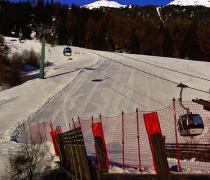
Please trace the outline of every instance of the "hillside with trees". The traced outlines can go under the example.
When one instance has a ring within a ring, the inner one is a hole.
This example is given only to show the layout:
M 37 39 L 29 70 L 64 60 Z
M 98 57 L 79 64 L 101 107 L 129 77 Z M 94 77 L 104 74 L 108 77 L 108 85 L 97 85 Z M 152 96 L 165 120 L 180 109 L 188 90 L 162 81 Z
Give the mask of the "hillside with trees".
M 12 3 L 8 1 L 0 1 L 0 34 L 7 36 L 12 36 L 10 32 L 15 31 L 16 37 L 21 28 L 25 38 L 30 38 L 31 30 L 31 24 L 44 24 L 54 26 L 56 30 L 57 44 L 67 44 L 70 40 L 73 45 L 83 47 L 100 50 L 114 51 L 119 49 L 126 52 L 131 53 L 159 56 L 182 58 L 204 61 L 210 61 L 210 12 L 209 8 L 198 6 L 180 7 L 182 6 L 167 6 L 159 9 L 160 17 L 155 6 L 136 7 L 138 6 L 117 9 L 109 8 L 103 8 L 91 10 L 73 5 L 71 7 L 50 1 L 39 0 L 36 4 L 30 2 Z M 55 22 L 52 22 L 52 18 L 55 18 Z M 50 43 L 50 36 L 48 40 Z

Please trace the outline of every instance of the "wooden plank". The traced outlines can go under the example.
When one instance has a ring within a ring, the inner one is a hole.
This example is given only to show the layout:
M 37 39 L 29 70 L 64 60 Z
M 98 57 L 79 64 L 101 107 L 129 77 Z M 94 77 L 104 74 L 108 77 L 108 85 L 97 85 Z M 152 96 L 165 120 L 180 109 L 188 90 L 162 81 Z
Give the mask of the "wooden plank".
M 62 165 L 65 166 L 66 161 L 64 148 L 63 137 L 61 134 L 57 135 L 56 138 L 58 143 L 59 155 Z
M 69 151 L 71 159 L 70 158 L 71 164 L 71 169 L 72 173 L 76 176 L 76 168 L 77 168 L 76 164 L 75 160 L 76 162 L 74 152 L 74 146 L 75 145 L 71 144 L 69 146 Z
M 64 167 L 67 173 L 72 174 L 73 179 L 87 180 L 91 180 L 91 173 L 85 147 L 83 136 L 81 129 L 82 128 L 75 128 L 77 129 L 60 134 L 58 138 L 59 143 L 61 148 L 60 148 L 62 153 L 61 154 L 61 158 L 64 163 L 65 161 L 65 165 Z
M 76 145 L 74 143 L 73 148 L 73 152 L 74 164 L 76 177 L 78 177 L 79 179 L 80 175 L 79 164 L 79 159 L 78 158 Z
M 71 145 L 67 144 L 65 145 L 66 147 L 66 153 L 68 165 L 68 169 L 67 170 L 72 173 L 72 155 L 70 150 L 71 146 L 70 148 Z
M 76 153 L 77 167 L 77 174 L 80 179 L 82 179 L 83 175 L 83 174 L 82 170 L 83 172 L 82 165 L 83 160 L 80 153 L 80 149 L 79 145 L 75 145 L 75 152 L 76 150 L 75 154 Z
M 165 148 L 163 141 L 162 136 L 161 134 L 153 134 L 155 135 L 151 135 L 151 139 L 153 154 L 156 164 L 157 172 L 157 176 L 158 174 L 159 179 L 164 180 L 170 180 L 170 173 L 168 164 L 167 159 Z
M 68 149 L 67 145 L 63 145 L 64 149 L 64 152 L 66 161 L 65 166 L 66 170 L 69 170 L 70 169 L 70 165 L 69 158 L 70 158 L 68 154 Z
M 96 151 L 97 153 L 97 157 L 100 165 L 100 169 L 104 171 L 108 171 L 107 167 L 106 166 L 106 153 L 104 147 L 103 142 L 101 137 L 94 137 Z
M 198 104 L 203 105 L 203 108 L 208 111 L 210 111 L 210 101 L 205 100 L 201 99 L 193 99 L 192 102 L 194 102 Z
M 81 163 L 82 171 L 82 179 L 87 180 L 91 180 L 91 176 L 90 169 L 87 157 L 85 148 L 84 146 L 80 146 L 80 155 L 82 159 Z

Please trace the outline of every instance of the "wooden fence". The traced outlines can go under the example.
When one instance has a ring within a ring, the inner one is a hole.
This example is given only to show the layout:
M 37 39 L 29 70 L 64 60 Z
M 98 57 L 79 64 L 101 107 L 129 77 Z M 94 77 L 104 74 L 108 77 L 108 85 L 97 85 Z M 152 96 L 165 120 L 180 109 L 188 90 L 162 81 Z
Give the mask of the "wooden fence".
M 176 153 L 179 153 L 178 157 L 179 155 L 180 160 L 184 160 L 185 159 L 190 160 L 191 158 L 195 158 L 195 160 L 197 160 L 201 162 L 210 162 L 210 144 L 194 144 L 180 143 L 177 145 L 173 143 L 166 143 L 167 155 L 167 156 L 171 158 L 175 158 L 176 157 Z
M 70 131 L 59 134 L 56 135 L 59 150 L 60 164 L 65 173 L 66 178 L 62 179 L 81 180 L 113 180 L 111 179 L 129 180 L 140 179 L 145 180 L 150 179 L 157 180 L 164 179 L 177 180 L 210 179 L 209 174 L 176 174 L 170 173 L 168 177 L 166 176 L 160 176 L 153 174 L 122 173 L 117 174 L 113 173 L 108 173 L 108 171 L 103 171 L 103 169 L 99 168 L 95 165 L 88 161 L 87 155 L 85 147 L 83 135 L 80 126 Z M 197 154 L 197 158 L 204 159 L 203 161 L 206 162 L 208 160 L 210 153 L 210 145 L 206 144 L 179 144 L 178 146 L 181 158 L 191 157 L 191 156 L 195 157 L 196 152 Z M 167 143 L 169 144 L 165 144 L 168 156 L 173 158 L 176 156 L 176 152 L 177 148 L 176 144 L 171 144 Z M 160 147 L 160 143 L 154 142 L 153 146 L 157 151 Z M 156 164 L 158 169 L 162 170 L 165 175 L 167 168 L 162 168 L 162 162 L 160 167 Z M 156 152 L 156 157 L 160 158 L 160 154 L 164 154 L 162 150 Z
M 83 137 L 82 132 L 80 127 L 73 130 L 60 134 L 57 135 L 57 139 L 59 151 L 60 161 L 61 166 L 64 168 L 67 174 L 72 179 L 91 180 L 91 169 L 88 160 L 87 156 Z

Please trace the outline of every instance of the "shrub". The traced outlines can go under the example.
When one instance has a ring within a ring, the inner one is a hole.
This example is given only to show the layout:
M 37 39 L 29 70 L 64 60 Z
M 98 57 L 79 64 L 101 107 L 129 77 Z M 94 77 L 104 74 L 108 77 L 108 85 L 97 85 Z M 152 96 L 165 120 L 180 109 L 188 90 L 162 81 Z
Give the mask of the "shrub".
M 30 51 L 26 50 L 23 51 L 23 53 L 18 55 L 19 56 L 18 58 L 21 62 L 22 66 L 24 64 L 28 64 L 35 67 L 39 67 L 39 54 L 37 54 L 32 48 Z
M 8 175 L 7 179 L 18 180 L 23 179 L 27 179 L 32 180 L 35 174 L 40 173 L 44 173 L 42 172 L 50 167 L 50 163 L 52 159 L 52 155 L 50 153 L 49 148 L 47 145 L 43 144 L 34 144 L 36 145 L 30 144 L 21 144 L 19 147 L 18 152 L 14 154 L 14 153 L 9 155 L 9 163 L 7 168 L 6 166 L 6 172 Z

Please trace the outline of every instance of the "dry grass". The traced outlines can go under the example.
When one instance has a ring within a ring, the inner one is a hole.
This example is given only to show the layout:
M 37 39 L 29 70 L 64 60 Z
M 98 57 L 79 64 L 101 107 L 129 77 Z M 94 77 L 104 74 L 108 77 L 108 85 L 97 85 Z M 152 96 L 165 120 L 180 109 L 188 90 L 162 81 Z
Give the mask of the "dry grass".
M 28 50 L 22 51 L 24 52 L 20 54 L 18 53 L 14 53 L 12 57 L 9 60 L 4 54 L 0 52 L 0 85 L 5 85 L 11 87 L 19 85 L 27 80 L 22 76 L 22 66 L 25 64 L 30 65 L 37 68 L 39 67 L 39 56 L 33 49 L 29 51 Z

